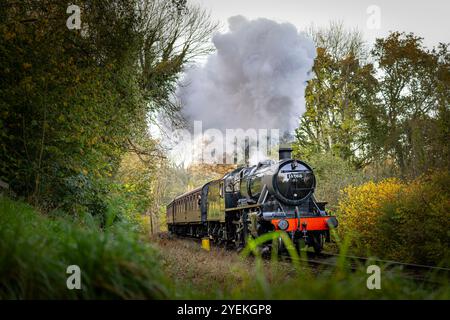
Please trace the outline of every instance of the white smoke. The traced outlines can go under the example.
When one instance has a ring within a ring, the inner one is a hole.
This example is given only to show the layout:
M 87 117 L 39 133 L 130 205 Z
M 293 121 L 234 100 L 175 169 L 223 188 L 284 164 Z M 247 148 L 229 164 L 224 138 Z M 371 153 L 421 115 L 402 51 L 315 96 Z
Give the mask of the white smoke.
M 178 91 L 178 96 L 182 104 L 184 117 L 190 121 L 201 120 L 205 129 L 212 128 L 223 130 L 237 128 L 247 129 L 252 128 L 279 129 L 282 133 L 286 132 L 291 133 L 298 125 L 299 116 L 304 112 L 304 91 L 315 57 L 314 43 L 302 33 L 299 33 L 295 26 L 289 23 L 279 23 L 266 19 L 248 20 L 241 16 L 235 16 L 228 19 L 229 25 L 229 32 L 215 35 L 212 40 L 217 51 L 209 57 L 204 65 L 189 70 L 186 74 L 185 83 Z

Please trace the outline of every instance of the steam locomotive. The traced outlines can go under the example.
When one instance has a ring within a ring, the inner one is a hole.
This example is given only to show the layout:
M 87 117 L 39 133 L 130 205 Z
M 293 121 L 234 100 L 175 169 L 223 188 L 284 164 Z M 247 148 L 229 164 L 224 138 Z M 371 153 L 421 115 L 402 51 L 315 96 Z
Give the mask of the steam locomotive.
M 286 232 L 297 247 L 306 246 L 313 247 L 315 252 L 320 252 L 323 248 L 325 241 L 330 241 L 330 229 L 337 227 L 338 223 L 336 217 L 328 215 L 325 210 L 326 202 L 317 202 L 314 196 L 316 181 L 312 168 L 305 162 L 291 158 L 292 151 L 291 147 L 280 147 L 279 152 L 279 161 L 267 160 L 261 162 L 254 166 L 240 167 L 226 174 L 223 178 L 209 182 L 202 186 L 175 198 L 166 208 L 168 231 L 178 235 L 198 237 L 208 237 L 217 243 L 225 243 L 232 247 L 241 248 L 245 246 L 248 237 L 256 237 L 275 230 L 282 230 Z M 280 240 L 279 246 L 283 245 Z

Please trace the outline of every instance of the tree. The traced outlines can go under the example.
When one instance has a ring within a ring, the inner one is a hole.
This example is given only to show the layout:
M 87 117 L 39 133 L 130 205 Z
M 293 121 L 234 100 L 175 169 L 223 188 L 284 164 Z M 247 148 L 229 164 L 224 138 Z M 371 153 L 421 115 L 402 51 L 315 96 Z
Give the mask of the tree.
M 449 62 L 448 45 L 441 44 L 436 48 L 429 50 L 422 45 L 422 39 L 414 35 L 394 32 L 384 39 L 377 39 L 370 57 L 374 64 L 365 63 L 357 58 L 354 48 L 359 48 L 358 41 L 344 32 L 337 26 L 335 30 L 323 31 L 315 35 L 316 42 L 325 47 L 318 47 L 318 53 L 313 69 L 315 77 L 309 81 L 306 91 L 306 111 L 300 119 L 300 125 L 296 132 L 297 143 L 296 147 L 301 156 L 308 158 L 325 153 L 330 153 L 352 163 L 357 167 L 386 172 L 390 171 L 403 177 L 420 175 L 424 171 L 435 168 L 449 168 L 449 149 L 447 141 L 449 136 Z
M 360 136 L 362 124 L 359 114 L 361 108 L 365 105 L 373 103 L 375 83 L 374 70 L 371 64 L 363 64 L 358 57 L 364 56 L 363 45 L 359 33 L 346 32 L 341 25 L 332 24 L 329 30 L 321 30 L 316 32 L 313 37 L 318 47 L 313 69 L 315 77 L 309 81 L 305 92 L 306 104 L 306 111 L 301 117 L 299 127 L 296 131 L 297 146 L 302 157 L 308 157 L 313 154 L 330 153 L 352 162 L 361 167 L 366 160 L 365 145 Z
M 307 30 L 307 34 L 312 38 L 317 48 L 321 48 L 325 49 L 330 57 L 335 60 L 340 60 L 350 55 L 363 62 L 368 58 L 368 54 L 362 33 L 358 29 L 350 30 L 346 29 L 342 21 L 331 21 L 327 27 L 323 28 L 317 28 L 312 26 Z
M 55 0 L 37 1 L 7 1 L 0 9 L 0 179 L 8 182 L 16 193 L 47 209 L 62 206 L 99 208 L 94 203 L 101 202 L 109 184 L 119 167 L 123 153 L 133 152 L 146 156 L 157 156 L 149 143 L 147 131 L 149 113 L 157 110 L 176 112 L 167 105 L 176 80 L 181 73 L 185 64 L 208 50 L 204 45 L 215 26 L 200 8 L 187 5 L 182 1 L 171 2 L 144 0 L 106 1 L 78 1 L 81 11 L 81 30 L 69 30 L 66 26 L 66 6 Z
M 141 36 L 138 57 L 138 64 L 140 72 L 139 79 L 139 85 L 151 107 L 151 111 L 160 111 L 175 124 L 180 124 L 182 120 L 179 114 L 180 108 L 174 97 L 179 74 L 183 71 L 183 67 L 199 56 L 205 55 L 211 52 L 212 48 L 210 41 L 210 36 L 217 27 L 217 23 L 212 21 L 208 13 L 198 6 L 187 5 L 185 0 L 174 0 L 170 1 L 160 0 L 138 0 L 138 23 L 136 27 Z
M 379 86 L 377 92 L 378 103 L 370 105 L 364 114 L 367 124 L 368 138 L 373 146 L 374 157 L 387 156 L 393 158 L 401 176 L 416 176 L 432 167 L 448 166 L 448 150 L 449 80 L 449 56 L 447 50 L 448 46 L 441 44 L 438 49 L 428 50 L 422 45 L 422 38 L 409 34 L 394 32 L 385 39 L 377 39 L 372 54 L 379 68 Z

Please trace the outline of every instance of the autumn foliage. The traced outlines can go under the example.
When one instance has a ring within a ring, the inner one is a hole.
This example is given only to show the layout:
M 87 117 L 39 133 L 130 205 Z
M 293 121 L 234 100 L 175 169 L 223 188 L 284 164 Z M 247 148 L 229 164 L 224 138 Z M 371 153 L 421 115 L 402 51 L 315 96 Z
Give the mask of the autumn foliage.
M 385 258 L 409 262 L 432 264 L 449 264 L 450 224 L 450 183 L 450 174 L 446 172 L 436 172 L 431 174 L 424 175 L 410 182 L 403 182 L 397 179 L 387 179 L 377 183 L 369 182 L 359 186 L 350 186 L 344 189 L 338 207 L 338 213 L 340 221 L 339 230 L 341 237 L 350 236 L 352 250 L 358 254 L 365 255 L 369 254 Z

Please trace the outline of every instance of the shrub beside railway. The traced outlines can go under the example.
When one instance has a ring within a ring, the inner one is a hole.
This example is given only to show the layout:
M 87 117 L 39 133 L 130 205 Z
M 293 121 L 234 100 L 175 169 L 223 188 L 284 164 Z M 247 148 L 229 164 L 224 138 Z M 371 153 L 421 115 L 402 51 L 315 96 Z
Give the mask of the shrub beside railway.
M 342 192 L 337 211 L 340 222 L 339 233 L 341 237 L 347 236 L 351 238 L 351 249 L 355 254 L 364 255 L 370 254 L 378 257 L 407 262 L 449 266 L 450 254 L 449 250 L 450 240 L 450 174 L 446 172 L 436 172 L 419 177 L 409 182 L 403 182 L 397 179 L 387 179 L 377 183 L 369 182 L 359 186 L 348 186 Z

